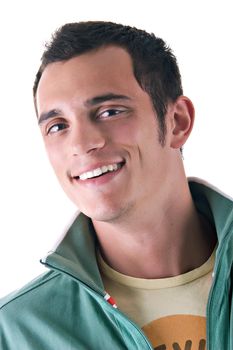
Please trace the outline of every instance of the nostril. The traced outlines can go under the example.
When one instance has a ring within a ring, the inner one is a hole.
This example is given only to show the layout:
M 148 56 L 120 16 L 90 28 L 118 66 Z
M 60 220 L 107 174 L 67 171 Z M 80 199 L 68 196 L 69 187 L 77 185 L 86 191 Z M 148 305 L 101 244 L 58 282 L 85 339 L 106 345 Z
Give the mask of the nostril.
M 106 143 L 104 138 L 97 140 L 91 140 L 93 139 L 88 140 L 80 141 L 72 145 L 71 149 L 72 151 L 72 155 L 75 156 L 79 156 L 84 154 L 88 154 L 96 151 L 102 149 L 105 145 Z

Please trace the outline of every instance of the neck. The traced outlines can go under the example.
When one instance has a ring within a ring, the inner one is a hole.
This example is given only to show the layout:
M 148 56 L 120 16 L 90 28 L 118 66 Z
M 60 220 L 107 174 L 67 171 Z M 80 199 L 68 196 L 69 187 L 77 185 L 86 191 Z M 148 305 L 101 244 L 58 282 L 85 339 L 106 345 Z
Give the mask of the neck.
M 114 269 L 119 272 L 133 277 L 144 278 L 162 278 L 174 276 L 187 272 L 200 266 L 207 260 L 213 250 L 216 243 L 213 230 L 209 223 L 202 217 L 197 212 L 192 199 L 187 182 L 185 180 L 182 187 L 178 187 L 180 191 L 173 191 L 173 195 L 166 202 L 166 195 L 164 201 L 159 206 L 157 201 L 147 202 L 146 208 L 135 209 L 122 220 L 114 222 L 106 222 L 92 221 L 99 241 L 100 251 L 105 261 Z

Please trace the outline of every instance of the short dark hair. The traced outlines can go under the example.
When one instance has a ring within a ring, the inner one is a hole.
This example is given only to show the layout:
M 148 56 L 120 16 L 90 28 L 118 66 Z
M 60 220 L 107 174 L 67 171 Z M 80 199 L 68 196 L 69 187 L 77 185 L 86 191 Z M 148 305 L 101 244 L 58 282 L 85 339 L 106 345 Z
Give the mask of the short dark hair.
M 175 101 L 177 97 L 183 94 L 180 72 L 177 64 L 177 60 L 171 50 L 162 39 L 137 28 L 111 22 L 97 21 L 86 21 L 88 22 L 69 23 L 59 28 L 54 34 L 50 42 L 46 44 L 46 48 L 41 59 L 41 65 L 37 73 L 33 89 L 34 101 L 36 106 L 36 93 L 39 82 L 44 70 L 48 64 L 60 61 L 64 61 L 87 52 L 104 46 L 113 45 L 119 46 L 125 49 L 131 57 L 132 61 L 135 78 L 143 90 L 148 93 L 152 101 L 155 110 L 157 114 L 160 128 L 160 142 L 164 144 L 166 131 L 165 116 L 167 109 L 167 105 L 169 101 Z

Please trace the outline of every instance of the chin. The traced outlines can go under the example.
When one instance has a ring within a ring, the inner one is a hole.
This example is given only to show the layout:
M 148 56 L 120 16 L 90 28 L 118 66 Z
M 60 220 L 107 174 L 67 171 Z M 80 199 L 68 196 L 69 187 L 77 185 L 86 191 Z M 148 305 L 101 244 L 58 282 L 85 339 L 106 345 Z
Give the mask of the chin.
M 110 195 L 102 194 L 103 195 L 85 197 L 81 195 L 77 196 L 77 194 L 71 193 L 74 195 L 69 197 L 77 207 L 82 213 L 90 218 L 95 221 L 109 222 L 116 222 L 119 220 L 124 218 L 125 214 L 127 214 L 129 210 L 132 206 L 130 203 L 124 201 L 121 196 L 115 196 L 115 199 L 113 194 Z
M 93 221 L 97 221 L 104 222 L 113 223 L 119 221 L 124 215 L 125 210 L 121 207 L 116 208 L 108 207 L 102 208 L 104 207 L 96 207 L 94 208 L 90 208 L 80 209 L 81 212 L 92 219 Z

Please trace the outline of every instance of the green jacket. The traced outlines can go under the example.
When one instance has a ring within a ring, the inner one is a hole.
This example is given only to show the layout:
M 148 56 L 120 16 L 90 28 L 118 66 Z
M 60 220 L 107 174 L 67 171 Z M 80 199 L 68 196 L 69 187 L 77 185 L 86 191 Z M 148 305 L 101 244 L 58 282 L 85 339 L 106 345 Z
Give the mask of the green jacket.
M 4 298 L 0 303 L 0 350 L 80 350 L 84 349 L 119 350 L 123 349 L 138 350 L 153 349 L 143 332 L 118 309 L 114 308 L 106 299 L 104 289 L 96 260 L 96 237 L 89 219 L 81 213 L 71 227 L 60 245 L 42 261 L 50 270 L 30 283 L 22 289 Z M 233 350 L 233 319 L 232 286 L 233 270 L 232 266 L 233 256 L 233 206 L 232 201 L 216 191 L 202 184 L 193 181 L 190 185 L 194 200 L 199 211 L 204 213 L 215 224 L 219 242 L 216 254 L 213 282 L 209 297 L 207 312 L 207 336 L 208 350 Z

